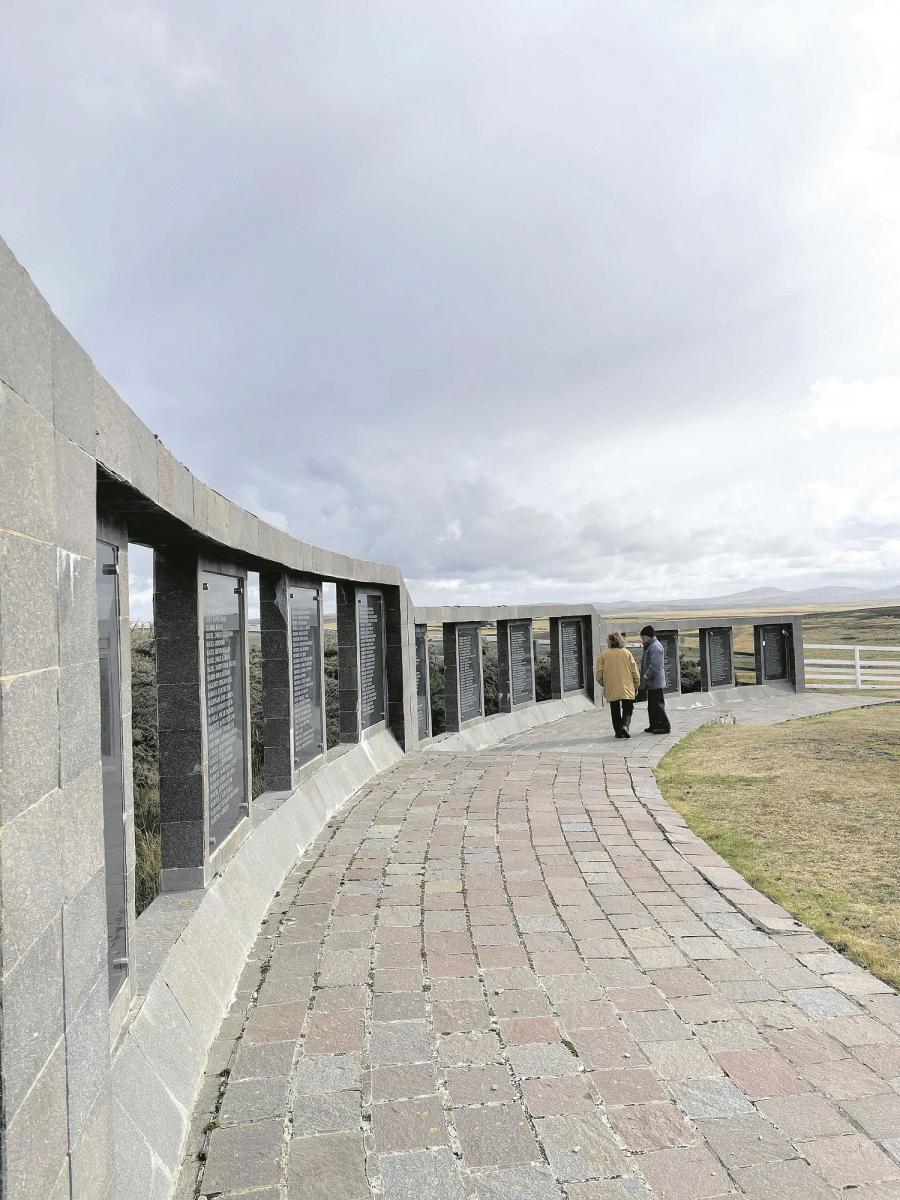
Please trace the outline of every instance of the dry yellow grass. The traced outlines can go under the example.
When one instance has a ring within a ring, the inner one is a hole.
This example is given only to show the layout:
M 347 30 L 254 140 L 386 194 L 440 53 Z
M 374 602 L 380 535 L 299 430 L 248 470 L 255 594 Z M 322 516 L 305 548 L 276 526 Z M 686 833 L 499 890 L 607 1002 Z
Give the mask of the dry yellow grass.
M 665 798 L 688 820 L 690 827 L 763 893 L 769 896 L 838 949 L 895 987 L 900 987 L 900 709 L 900 705 L 844 712 L 767 727 L 709 725 L 694 732 L 664 757 L 657 771 Z

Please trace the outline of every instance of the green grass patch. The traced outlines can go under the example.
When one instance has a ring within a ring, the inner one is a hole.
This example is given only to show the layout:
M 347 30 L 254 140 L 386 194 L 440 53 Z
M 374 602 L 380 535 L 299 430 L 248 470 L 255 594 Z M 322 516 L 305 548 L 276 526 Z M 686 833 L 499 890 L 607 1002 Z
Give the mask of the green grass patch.
M 692 829 L 752 884 L 846 955 L 895 987 L 900 987 L 900 705 L 837 713 L 769 727 L 708 725 L 688 736 L 663 759 L 656 774 L 664 796 L 685 818 Z

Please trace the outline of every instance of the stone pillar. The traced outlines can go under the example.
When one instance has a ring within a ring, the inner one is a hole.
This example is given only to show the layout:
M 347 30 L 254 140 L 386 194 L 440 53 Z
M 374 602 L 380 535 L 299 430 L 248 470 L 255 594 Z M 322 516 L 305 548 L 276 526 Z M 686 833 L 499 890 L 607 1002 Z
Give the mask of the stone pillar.
M 701 672 L 701 691 L 709 691 L 721 687 L 735 687 L 733 648 L 733 629 L 724 626 L 703 628 L 699 629 L 700 662 Z
M 288 599 L 289 582 L 286 574 L 274 571 L 260 571 L 260 610 L 264 763 L 265 789 L 273 791 L 291 790 L 293 785 L 292 715 L 293 705 L 291 672 L 290 619 Z
M 596 672 L 597 660 L 605 645 L 605 636 L 603 632 L 603 624 L 599 614 L 593 609 L 585 618 L 585 680 L 587 692 L 597 708 L 603 705 L 603 691 L 596 681 Z
M 415 641 L 417 721 L 417 736 L 419 743 L 428 740 L 432 734 L 430 679 L 430 663 L 428 649 L 427 624 L 415 624 Z
M 399 745 L 404 749 L 411 748 L 416 739 L 411 737 L 407 740 L 407 708 L 406 703 L 407 681 L 414 683 L 414 671 L 409 670 L 414 664 L 407 664 L 407 623 L 401 605 L 400 588 L 386 585 L 382 590 L 385 607 L 385 658 L 388 707 L 387 716 L 388 727 Z
M 561 636 L 560 625 L 560 618 L 552 616 L 549 621 L 550 655 L 551 683 L 551 699 L 556 700 L 563 696 L 562 683 Z
M 338 653 L 338 673 L 340 716 L 340 743 L 358 743 L 360 738 L 358 635 L 356 608 L 356 588 L 352 583 L 338 582 L 336 588 Z

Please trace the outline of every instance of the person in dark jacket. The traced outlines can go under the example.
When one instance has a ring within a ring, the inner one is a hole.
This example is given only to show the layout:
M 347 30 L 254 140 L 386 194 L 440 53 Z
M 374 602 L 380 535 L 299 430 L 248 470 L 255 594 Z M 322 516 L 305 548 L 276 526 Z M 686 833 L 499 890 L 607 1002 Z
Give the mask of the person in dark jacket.
M 653 625 L 646 625 L 640 632 L 643 649 L 640 686 L 647 692 L 649 725 L 645 732 L 656 734 L 667 734 L 671 732 L 671 726 L 665 709 L 664 692 L 666 681 L 664 653 L 662 645 L 656 637 Z

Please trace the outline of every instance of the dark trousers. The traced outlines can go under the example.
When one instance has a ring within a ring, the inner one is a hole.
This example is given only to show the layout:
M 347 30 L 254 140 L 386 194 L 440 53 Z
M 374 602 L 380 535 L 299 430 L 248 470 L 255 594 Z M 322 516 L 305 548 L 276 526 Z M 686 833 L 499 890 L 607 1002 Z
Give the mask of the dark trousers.
M 665 707 L 664 692 L 662 688 L 657 689 L 647 689 L 648 709 L 648 724 L 651 729 L 670 732 L 671 728 Z
M 634 702 L 626 699 L 624 700 L 611 700 L 610 705 L 613 727 L 616 735 L 620 735 L 624 731 L 628 730 L 631 722 L 634 706 Z

